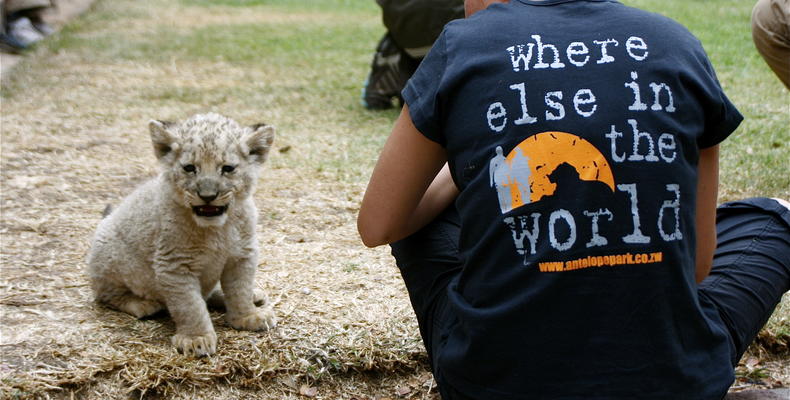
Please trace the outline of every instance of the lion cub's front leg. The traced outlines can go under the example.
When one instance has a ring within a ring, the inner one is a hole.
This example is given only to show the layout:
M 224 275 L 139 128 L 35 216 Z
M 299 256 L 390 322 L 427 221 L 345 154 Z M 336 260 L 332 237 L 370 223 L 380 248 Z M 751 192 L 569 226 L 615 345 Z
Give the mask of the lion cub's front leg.
M 200 283 L 196 276 L 171 272 L 160 274 L 158 278 L 162 295 L 165 300 L 168 310 L 176 325 L 176 333 L 172 338 L 172 343 L 180 353 L 198 356 L 206 356 L 216 352 L 217 337 L 215 332 L 204 300 L 201 294 Z
M 255 331 L 273 329 L 276 325 L 276 319 L 273 311 L 268 303 L 259 308 L 254 305 L 254 277 L 256 265 L 251 258 L 230 260 L 223 270 L 221 278 L 221 284 L 225 300 L 227 322 L 235 329 Z

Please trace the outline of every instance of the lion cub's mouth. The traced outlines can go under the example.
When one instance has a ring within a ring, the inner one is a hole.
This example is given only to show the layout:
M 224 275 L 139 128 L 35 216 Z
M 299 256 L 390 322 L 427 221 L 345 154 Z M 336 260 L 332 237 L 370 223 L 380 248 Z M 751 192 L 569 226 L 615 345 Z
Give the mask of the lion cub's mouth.
M 195 214 L 201 217 L 214 217 L 222 215 L 227 210 L 227 206 L 200 205 L 201 206 L 193 206 L 192 209 Z

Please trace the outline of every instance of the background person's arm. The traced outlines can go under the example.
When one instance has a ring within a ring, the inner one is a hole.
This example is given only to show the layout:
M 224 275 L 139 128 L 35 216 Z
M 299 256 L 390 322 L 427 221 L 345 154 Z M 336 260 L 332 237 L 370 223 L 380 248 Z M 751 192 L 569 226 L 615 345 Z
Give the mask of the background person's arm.
M 401 239 L 418 230 L 432 220 L 454 200 L 458 192 L 452 180 L 447 166 L 445 150 L 438 144 L 424 137 L 413 124 L 408 111 L 408 107 L 404 106 L 391 134 L 383 148 L 370 180 L 362 202 L 357 222 L 358 230 L 364 244 L 369 247 L 391 243 Z
M 701 282 L 710 272 L 717 241 L 716 230 L 716 213 L 718 189 L 718 177 L 719 145 L 701 150 L 698 168 L 697 199 L 696 204 L 696 235 L 697 239 L 696 252 L 696 282 Z

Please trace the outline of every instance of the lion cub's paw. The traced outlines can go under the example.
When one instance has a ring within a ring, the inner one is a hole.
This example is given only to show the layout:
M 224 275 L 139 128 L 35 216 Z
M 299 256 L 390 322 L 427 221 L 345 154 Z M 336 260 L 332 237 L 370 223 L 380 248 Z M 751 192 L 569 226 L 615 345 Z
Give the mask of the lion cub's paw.
M 204 335 L 195 335 L 177 334 L 172 337 L 172 343 L 176 348 L 179 353 L 189 355 L 198 356 L 198 357 L 210 355 L 216 352 L 217 335 L 213 332 L 210 332 Z
M 228 323 L 234 328 L 238 330 L 245 330 L 256 331 L 273 329 L 277 326 L 276 318 L 273 311 L 268 308 L 258 308 L 253 312 L 244 316 L 232 317 L 228 316 L 227 319 Z

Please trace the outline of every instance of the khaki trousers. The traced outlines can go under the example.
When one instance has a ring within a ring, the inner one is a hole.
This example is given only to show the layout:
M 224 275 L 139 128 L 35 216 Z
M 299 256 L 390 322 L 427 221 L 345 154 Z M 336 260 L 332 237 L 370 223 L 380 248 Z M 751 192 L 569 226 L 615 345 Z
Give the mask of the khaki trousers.
M 752 35 L 756 48 L 770 67 L 789 90 L 790 88 L 790 0 L 759 0 L 754 7 L 752 14 Z

